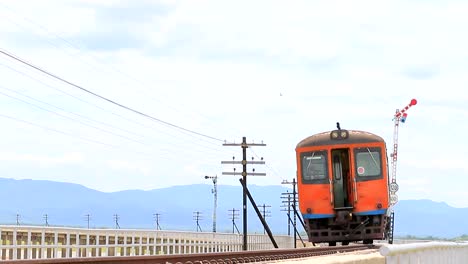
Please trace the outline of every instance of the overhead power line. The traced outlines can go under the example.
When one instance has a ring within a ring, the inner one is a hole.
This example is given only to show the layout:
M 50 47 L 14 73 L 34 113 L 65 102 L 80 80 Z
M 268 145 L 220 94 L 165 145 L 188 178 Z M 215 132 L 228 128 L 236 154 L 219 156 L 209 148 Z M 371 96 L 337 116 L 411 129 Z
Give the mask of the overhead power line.
M 91 63 L 85 60 L 76 54 L 70 52 L 64 47 L 53 42 L 49 40 L 54 38 L 63 42 L 70 48 L 74 49 L 84 54 L 83 46 L 76 43 L 64 37 L 59 34 L 54 32 L 48 28 L 44 25 L 37 22 L 32 19 L 27 17 L 19 12 L 13 8 L 3 3 L 0 3 L 0 7 L 2 6 L 17 16 L 22 20 L 33 26 L 37 29 L 41 30 L 42 33 L 46 33 L 50 38 L 43 38 L 42 40 L 48 43 L 54 47 L 61 50 L 68 55 L 72 57 L 77 57 L 81 59 L 85 64 L 103 72 L 110 73 L 112 71 L 119 74 L 121 76 L 125 77 L 129 80 L 135 81 L 141 84 L 146 85 L 147 83 L 125 72 L 118 68 L 111 65 L 105 65 L 105 67 L 97 67 Z M 285 179 L 279 176 L 278 170 L 272 166 L 266 165 L 269 170 L 276 176 L 282 180 Z M 28 28 L 12 19 L 6 18 L 12 23 L 20 28 L 24 30 L 28 30 Z M 89 53 L 85 56 L 91 58 L 102 66 L 103 66 L 102 61 L 96 56 Z M 140 90 L 145 96 L 154 100 L 160 103 L 164 104 L 164 102 L 159 99 L 155 98 L 141 90 Z M 38 34 L 37 32 L 32 32 L 39 40 L 44 35 Z M 180 112 L 180 110 L 176 108 L 172 104 L 168 107 Z M 204 118 L 208 118 L 199 113 L 196 113 Z M 134 122 L 136 121 L 125 119 L 128 121 Z M 237 129 L 230 128 L 230 130 L 235 130 Z M 189 114 L 193 114 L 192 110 Z M 239 133 L 239 130 L 236 131 Z
M 51 77 L 67 84 L 71 86 L 79 89 L 94 96 L 106 101 L 117 106 L 145 117 L 163 124 L 200 136 L 214 140 L 218 141 L 223 142 L 223 140 L 201 133 L 182 127 L 149 115 L 137 110 L 122 104 L 103 96 L 89 90 L 81 86 L 64 79 L 37 66 L 34 65 L 4 50 L 0 50 L 0 53 L 13 59 L 32 68 L 45 74 Z
M 72 94 L 66 92 L 61 89 L 57 88 L 27 74 L 11 67 L 0 62 L 0 65 L 6 68 L 24 76 L 45 86 L 64 94 L 73 98 L 79 101 L 90 105 L 96 108 L 109 113 L 129 122 L 136 124 L 143 127 L 152 129 L 153 127 L 137 121 L 126 117 L 117 113 L 110 111 L 98 105 L 82 99 Z M 42 103 L 69 113 L 73 114 L 85 119 L 93 121 L 93 120 L 89 118 L 79 114 L 73 113 L 64 109 L 39 100 L 33 98 L 27 95 L 21 94 L 17 91 L 3 87 L 3 88 L 26 97 L 30 98 L 31 100 L 38 101 Z M 184 141 L 185 142 L 202 147 L 203 148 L 220 152 L 220 150 L 204 145 L 198 143 L 194 141 Z M 94 120 L 94 122 L 100 123 L 123 131 L 129 133 L 133 134 L 140 137 L 146 137 L 124 129 L 118 128 L 114 126 Z M 158 132 L 173 138 L 179 139 L 175 135 L 159 130 Z M 200 140 L 207 143 L 214 143 L 207 140 L 201 139 Z M 182 146 L 172 143 L 167 143 L 174 146 L 180 147 Z M 195 136 L 186 132 L 181 133 L 188 135 L 195 137 Z
M 2 7 L 14 14 L 22 20 L 27 22 L 29 25 L 33 25 L 37 29 L 41 29 L 41 35 L 34 31 L 31 33 L 41 40 L 48 43 L 52 46 L 63 51 L 67 55 L 74 58 L 79 58 L 84 64 L 102 72 L 112 74 L 112 71 L 132 81 L 135 81 L 147 87 L 148 83 L 139 79 L 112 65 L 104 65 L 99 57 L 90 53 L 85 53 L 83 46 L 64 37 L 59 34 L 54 32 L 44 25 L 37 22 L 4 3 L 0 3 L 0 7 Z M 135 91 L 140 92 L 148 98 L 165 105 L 174 110 L 183 113 L 180 109 L 173 104 L 167 104 L 159 98 L 155 98 L 145 91 L 149 90 L 145 87 L 141 87 L 145 89 L 135 89 Z M 6 17 L 9 21 L 18 27 L 26 31 L 30 29 L 10 18 Z M 69 47 L 60 46 L 49 39 L 55 39 L 60 40 Z M 208 120 L 208 117 L 200 113 L 194 112 L 193 109 L 188 114 L 195 114 Z M 91 58 L 100 65 L 94 65 L 83 58 L 86 57 Z M 76 50 L 85 56 L 80 56 L 75 53 L 68 51 L 67 48 L 71 48 Z M 45 38 L 42 33 L 44 33 L 50 37 Z
M 0 95 L 13 99 L 32 106 L 47 112 L 49 112 L 59 116 L 70 120 L 75 121 L 81 124 L 98 130 L 104 132 L 138 143 L 147 147 L 151 146 L 141 141 L 137 140 L 115 133 L 111 131 L 102 129 L 93 125 L 88 124 L 81 121 L 77 119 L 66 116 L 59 113 L 21 99 L 7 94 L 0 91 Z M 34 101 L 42 103 L 68 113 L 71 114 L 77 115 L 81 117 L 86 118 L 86 117 L 74 113 L 40 100 L 34 98 L 13 90 L 0 85 L 0 90 L 3 89 L 13 92 L 17 94 L 28 98 Z M 27 123 L 45 129 L 64 134 L 65 133 L 70 136 L 74 136 L 65 132 L 52 129 L 35 124 L 22 120 L 16 119 L 14 120 Z M 160 151 L 172 152 L 171 149 L 159 148 Z M 113 146 L 105 143 L 101 143 L 108 146 L 117 147 L 119 146 Z M 89 139 L 78 137 L 82 139 L 89 141 Z M 207 153 L 199 150 L 196 152 L 200 152 Z M 0 115 L 1 118 L 6 116 Z M 11 116 L 10 119 L 14 119 Z M 88 119 L 92 121 L 92 119 Z
M 267 164 L 265 164 L 268 169 L 270 169 L 271 172 L 274 172 L 272 173 L 280 179 L 283 180 L 285 179 L 281 177 L 278 172 L 274 167 L 270 166 Z M 259 159 L 260 159 L 262 158 L 258 156 L 252 148 L 248 148 L 249 151 L 252 152 L 253 155 Z
M 42 129 L 55 132 L 64 135 L 71 137 L 77 138 L 81 140 L 86 141 L 97 144 L 112 148 L 120 149 L 124 149 L 122 147 L 102 142 L 92 139 L 79 136 L 67 132 L 44 126 L 24 120 L 10 116 L 2 114 L 0 114 L 0 117 L 27 124 L 31 126 L 42 128 Z M 146 153 L 135 151 L 131 151 L 133 152 L 140 155 L 149 156 L 153 156 L 148 153 Z M 162 156 L 158 156 L 158 157 L 167 159 L 166 157 Z
M 100 124 L 114 129 L 120 130 L 127 133 L 132 134 L 139 137 L 144 137 L 143 135 L 135 133 L 135 132 L 117 127 L 111 124 L 104 122 L 76 113 L 69 111 L 65 109 L 35 98 L 17 91 L 0 85 L 0 88 L 5 89 L 34 101 L 37 102 L 41 103 L 70 114 L 80 117 L 80 118 L 85 119 L 94 123 Z M 54 89 L 61 91 L 60 90 L 48 85 L 21 72 L 1 63 L 0 64 L 0 65 L 10 69 L 18 73 L 28 77 L 44 85 Z
M 112 135 L 120 137 L 133 142 L 138 143 L 145 146 L 149 146 L 147 144 L 141 141 L 133 139 L 123 135 L 118 134 L 108 130 L 103 129 L 98 127 L 84 122 L 79 120 L 59 113 L 45 108 L 35 104 L 26 101 L 16 97 L 7 94 L 0 91 L 0 95 L 14 99 L 42 110 L 48 112 L 52 113 L 63 118 L 71 120 L 77 122 L 81 124 L 95 129 Z M 0 85 L 0 89 L 4 87 Z

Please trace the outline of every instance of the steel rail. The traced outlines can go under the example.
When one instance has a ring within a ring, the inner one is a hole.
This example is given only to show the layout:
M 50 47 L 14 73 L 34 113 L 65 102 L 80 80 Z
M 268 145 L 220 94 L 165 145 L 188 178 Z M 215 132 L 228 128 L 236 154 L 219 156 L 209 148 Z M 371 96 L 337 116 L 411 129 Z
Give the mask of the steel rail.
M 378 249 L 377 245 L 366 245 L 359 244 L 355 245 L 328 247 L 318 247 L 294 249 L 276 249 L 256 251 L 227 252 L 219 253 L 206 253 L 169 255 L 147 256 L 125 256 L 101 257 L 57 258 L 26 260 L 16 260 L 0 261 L 0 263 L 5 264 L 9 263 L 13 264 L 63 264 L 67 263 L 94 264 L 116 263 L 119 264 L 193 264 L 231 264 L 257 262 L 273 261 L 278 260 L 328 255 L 339 253 L 357 251 L 368 249 Z

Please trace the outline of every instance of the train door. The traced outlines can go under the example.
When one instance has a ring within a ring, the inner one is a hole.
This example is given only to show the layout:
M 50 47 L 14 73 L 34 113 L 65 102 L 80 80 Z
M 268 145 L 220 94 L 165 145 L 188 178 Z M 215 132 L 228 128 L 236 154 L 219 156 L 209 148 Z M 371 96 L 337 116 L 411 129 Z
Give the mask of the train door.
M 353 207 L 349 200 L 350 195 L 348 185 L 349 187 L 350 170 L 349 149 L 335 149 L 331 151 L 332 159 L 333 186 L 334 209 Z

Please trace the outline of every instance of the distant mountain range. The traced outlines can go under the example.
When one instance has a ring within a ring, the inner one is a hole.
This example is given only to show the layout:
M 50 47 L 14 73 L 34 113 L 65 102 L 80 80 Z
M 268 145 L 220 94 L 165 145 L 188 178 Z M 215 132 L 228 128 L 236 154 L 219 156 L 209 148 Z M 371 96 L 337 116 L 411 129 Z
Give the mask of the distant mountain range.
M 118 215 L 118 223 L 121 228 L 155 228 L 155 213 L 160 214 L 159 223 L 163 230 L 196 230 L 194 212 L 200 212 L 201 217 L 199 221 L 202 231 L 212 231 L 213 200 L 212 185 L 205 184 L 178 186 L 147 191 L 133 190 L 107 193 L 93 190 L 77 184 L 37 180 L 19 180 L 0 178 L 0 224 L 16 224 L 17 218 L 21 224 L 45 225 L 45 214 L 49 225 L 87 227 L 87 219 L 85 215 L 90 214 L 90 228 L 112 228 L 116 225 L 114 215 Z M 445 238 L 451 238 L 468 233 L 468 224 L 464 221 L 468 216 L 468 208 L 454 208 L 442 202 L 435 202 L 428 200 L 401 200 L 395 208 L 395 236 L 431 236 Z M 263 186 L 249 185 L 249 189 L 257 205 L 264 206 L 272 233 L 287 234 L 287 216 L 282 207 L 281 194 L 292 190 L 282 186 Z M 231 219 L 233 208 L 238 229 L 242 232 L 242 186 L 218 185 L 217 232 L 232 232 L 233 227 Z M 248 219 L 249 232 L 263 233 L 263 228 L 249 202 Z

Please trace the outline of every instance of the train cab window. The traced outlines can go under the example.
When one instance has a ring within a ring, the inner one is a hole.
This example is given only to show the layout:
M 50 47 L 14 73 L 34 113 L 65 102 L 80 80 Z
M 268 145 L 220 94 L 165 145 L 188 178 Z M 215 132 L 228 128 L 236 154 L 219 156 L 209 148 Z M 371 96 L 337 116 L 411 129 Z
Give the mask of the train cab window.
M 301 157 L 302 179 L 303 183 L 328 183 L 327 159 L 327 151 L 318 151 L 314 152 L 301 153 Z
M 356 148 L 355 151 L 355 164 L 357 179 L 359 181 L 371 180 L 378 179 L 382 178 L 381 157 L 381 152 L 380 148 Z

